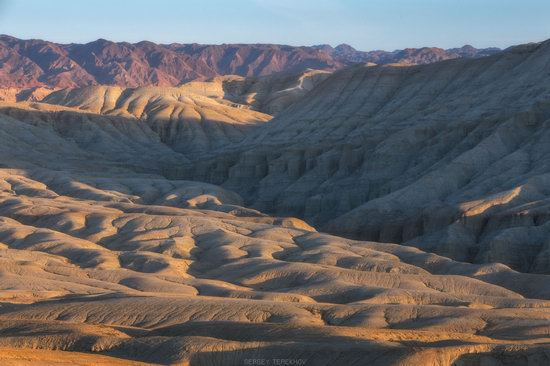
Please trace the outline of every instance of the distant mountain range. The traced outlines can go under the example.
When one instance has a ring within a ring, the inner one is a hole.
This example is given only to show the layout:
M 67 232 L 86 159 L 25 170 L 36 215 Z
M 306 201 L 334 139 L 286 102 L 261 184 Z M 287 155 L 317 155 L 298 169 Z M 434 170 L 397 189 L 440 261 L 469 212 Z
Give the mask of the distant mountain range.
M 466 45 L 460 48 L 444 49 L 435 47 L 407 48 L 402 50 L 388 51 L 377 50 L 364 52 L 356 50 L 351 46 L 346 44 L 342 44 L 336 47 L 332 47 L 329 45 L 323 45 L 313 46 L 313 48 L 319 49 L 327 53 L 336 60 L 346 63 L 359 63 L 392 64 L 410 65 L 425 64 L 456 58 L 475 58 L 487 56 L 500 52 L 500 48 L 488 48 L 478 49 L 470 45 Z
M 24 40 L 0 34 L 0 88 L 30 88 L 43 86 L 56 88 L 77 87 L 100 84 L 133 87 L 146 85 L 175 86 L 190 80 L 203 79 L 224 75 L 259 76 L 281 73 L 295 73 L 310 69 L 333 71 L 357 63 L 395 64 L 409 65 L 430 63 L 460 57 L 472 58 L 485 56 L 499 52 L 498 48 L 477 49 L 471 46 L 453 49 L 428 48 L 408 49 L 392 51 L 359 51 L 348 45 L 343 44 L 336 47 L 325 45 L 302 47 L 268 44 L 230 44 L 216 45 L 182 44 L 173 43 L 165 45 L 144 41 L 133 44 L 125 42 L 113 42 L 101 39 L 85 44 L 61 44 L 40 40 Z

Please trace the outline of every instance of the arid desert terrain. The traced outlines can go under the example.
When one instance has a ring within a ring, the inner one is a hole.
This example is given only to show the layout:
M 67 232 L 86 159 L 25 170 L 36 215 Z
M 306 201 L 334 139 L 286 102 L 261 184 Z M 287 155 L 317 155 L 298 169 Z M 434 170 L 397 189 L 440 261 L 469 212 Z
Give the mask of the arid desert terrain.
M 1 36 L 0 53 L 5 61 L 0 69 L 0 213 L 0 365 L 346 365 L 445 366 L 550 365 L 550 41 L 505 49 L 410 49 L 386 54 L 359 52 L 344 46 L 288 49 L 281 46 L 200 47 L 196 45 L 119 44 L 102 40 L 86 45 L 66 45 Z M 123 64 L 112 59 L 143 60 L 152 53 L 157 58 Z M 209 63 L 215 55 L 217 69 Z

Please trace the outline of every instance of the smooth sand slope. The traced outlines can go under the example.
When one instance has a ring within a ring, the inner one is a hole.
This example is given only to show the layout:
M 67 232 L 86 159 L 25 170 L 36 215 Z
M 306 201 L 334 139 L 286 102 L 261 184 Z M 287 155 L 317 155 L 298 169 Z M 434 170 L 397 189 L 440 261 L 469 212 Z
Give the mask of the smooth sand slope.
M 550 318 L 550 285 L 549 276 L 519 273 L 502 264 L 467 264 L 402 245 L 349 240 L 321 233 L 299 219 L 271 217 L 244 206 L 244 200 L 236 193 L 211 184 L 163 178 L 160 164 L 182 164 L 188 159 L 162 142 L 148 124 L 137 118 L 118 118 L 40 104 L 7 106 L 0 117 L 0 336 L 0 361 L 10 365 L 47 364 L 118 365 L 143 363 L 185 365 L 242 365 L 250 359 L 305 360 L 307 365 L 471 365 L 508 363 L 542 365 L 549 362 Z

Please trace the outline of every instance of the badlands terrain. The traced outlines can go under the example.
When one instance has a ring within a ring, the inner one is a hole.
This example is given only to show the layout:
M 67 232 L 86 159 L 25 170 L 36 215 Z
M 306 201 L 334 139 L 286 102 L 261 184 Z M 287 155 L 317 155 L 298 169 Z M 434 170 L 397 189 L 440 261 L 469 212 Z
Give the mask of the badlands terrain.
M 103 78 L 81 85 L 73 74 L 59 73 L 69 84 L 34 83 L 17 85 L 4 81 L 0 120 L 0 365 L 251 365 L 255 362 L 286 365 L 550 365 L 550 257 L 549 224 L 550 42 L 520 46 L 490 55 L 470 56 L 424 65 L 379 65 L 365 64 L 285 69 L 285 73 L 204 74 L 210 78 L 157 83 L 120 84 Z M 18 57 L 30 50 L 3 36 Z M 54 50 L 68 52 L 80 45 L 69 45 Z M 341 46 L 338 54 L 354 53 Z M 136 50 L 138 45 L 115 44 Z M 176 51 L 178 44 L 161 47 Z

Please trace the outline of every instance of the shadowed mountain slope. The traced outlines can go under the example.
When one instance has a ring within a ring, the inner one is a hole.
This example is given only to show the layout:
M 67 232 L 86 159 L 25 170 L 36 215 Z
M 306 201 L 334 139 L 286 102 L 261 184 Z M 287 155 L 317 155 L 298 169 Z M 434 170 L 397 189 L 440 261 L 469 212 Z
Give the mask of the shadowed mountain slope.
M 493 56 L 472 60 L 462 59 L 412 67 L 356 66 L 336 72 L 296 103 L 237 145 L 224 148 L 221 156 L 202 159 L 169 174 L 215 183 L 239 192 L 252 207 L 277 214 L 299 216 L 318 227 L 344 236 L 379 241 L 406 243 L 461 260 L 477 262 L 502 262 L 522 271 L 548 273 L 550 253 L 547 240 L 547 176 L 550 172 L 546 157 L 550 117 L 550 46 L 548 42 L 519 46 Z

